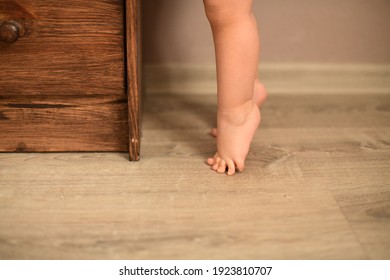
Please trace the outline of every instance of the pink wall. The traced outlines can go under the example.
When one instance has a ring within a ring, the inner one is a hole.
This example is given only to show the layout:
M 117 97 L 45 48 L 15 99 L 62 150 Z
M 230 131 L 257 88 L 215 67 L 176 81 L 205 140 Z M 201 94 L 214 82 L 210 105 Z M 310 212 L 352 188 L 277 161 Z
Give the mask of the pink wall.
M 262 62 L 273 63 L 359 63 L 390 64 L 390 0 L 254 0 L 254 11 L 259 23 L 262 42 Z M 146 63 L 214 63 L 213 43 L 209 26 L 203 10 L 203 0 L 143 0 L 143 13 L 144 59 Z

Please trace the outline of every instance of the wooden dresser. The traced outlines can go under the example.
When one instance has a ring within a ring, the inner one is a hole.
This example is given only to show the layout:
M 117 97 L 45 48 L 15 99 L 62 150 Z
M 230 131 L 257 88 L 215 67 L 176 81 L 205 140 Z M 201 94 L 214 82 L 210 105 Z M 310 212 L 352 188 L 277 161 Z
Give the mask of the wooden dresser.
M 129 151 L 130 160 L 138 160 L 140 152 L 140 89 L 139 0 L 69 0 L 65 1 L 51 0 L 0 0 L 0 152 L 47 152 L 78 151 Z

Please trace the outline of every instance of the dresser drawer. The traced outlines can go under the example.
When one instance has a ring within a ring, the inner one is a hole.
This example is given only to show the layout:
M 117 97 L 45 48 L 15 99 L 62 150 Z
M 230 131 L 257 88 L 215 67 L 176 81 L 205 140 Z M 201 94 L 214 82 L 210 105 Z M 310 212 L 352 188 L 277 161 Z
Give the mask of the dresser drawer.
M 0 151 L 128 151 L 129 147 L 128 97 L 127 90 L 126 55 L 125 8 L 126 0 L 69 0 L 65 1 L 49 0 L 0 1 L 0 70 Z

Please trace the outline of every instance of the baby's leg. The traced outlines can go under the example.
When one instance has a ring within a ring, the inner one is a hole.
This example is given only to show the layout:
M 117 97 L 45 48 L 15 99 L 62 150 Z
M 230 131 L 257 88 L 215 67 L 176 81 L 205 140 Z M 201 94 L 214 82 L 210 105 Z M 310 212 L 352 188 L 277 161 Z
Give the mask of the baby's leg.
M 218 105 L 217 122 L 218 133 L 217 142 L 217 152 L 213 158 L 209 158 L 208 162 L 216 172 L 224 173 L 228 167 L 228 174 L 232 176 L 237 168 L 241 172 L 244 167 L 244 162 L 249 150 L 250 144 L 260 122 L 260 111 L 253 99 L 253 86 L 256 78 L 259 58 L 259 39 L 256 22 L 252 12 L 252 0 L 204 0 L 206 13 L 211 25 L 216 52 Z

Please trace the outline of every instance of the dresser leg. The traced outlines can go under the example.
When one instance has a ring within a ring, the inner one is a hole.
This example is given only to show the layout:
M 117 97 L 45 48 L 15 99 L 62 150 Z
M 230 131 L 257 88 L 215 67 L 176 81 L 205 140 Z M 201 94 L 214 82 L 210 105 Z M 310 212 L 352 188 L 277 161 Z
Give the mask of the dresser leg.
M 140 17 L 140 0 L 126 0 L 126 40 L 127 70 L 127 87 L 128 107 L 129 137 L 129 155 L 130 161 L 138 161 L 140 158 L 140 135 L 141 93 L 141 40 Z

